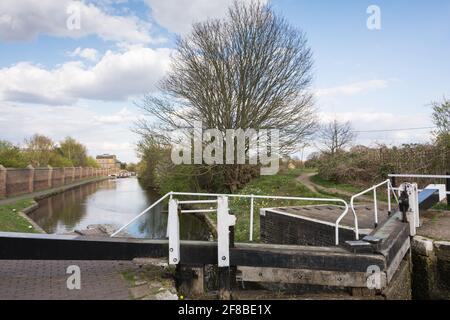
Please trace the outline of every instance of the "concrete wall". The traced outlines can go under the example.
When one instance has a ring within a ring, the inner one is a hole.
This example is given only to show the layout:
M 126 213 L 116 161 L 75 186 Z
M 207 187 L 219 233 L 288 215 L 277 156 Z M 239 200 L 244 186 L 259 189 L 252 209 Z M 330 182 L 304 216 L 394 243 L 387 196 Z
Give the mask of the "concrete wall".
M 418 236 L 413 238 L 412 249 L 413 275 L 412 281 L 413 285 L 413 298 L 418 300 L 439 299 L 450 299 L 450 242 L 438 241 Z
M 40 168 L 33 168 L 31 165 L 24 169 L 6 168 L 0 165 L 0 199 L 33 192 L 64 186 L 83 179 L 106 176 L 110 173 L 105 169 L 83 168 L 54 168 L 50 167 Z

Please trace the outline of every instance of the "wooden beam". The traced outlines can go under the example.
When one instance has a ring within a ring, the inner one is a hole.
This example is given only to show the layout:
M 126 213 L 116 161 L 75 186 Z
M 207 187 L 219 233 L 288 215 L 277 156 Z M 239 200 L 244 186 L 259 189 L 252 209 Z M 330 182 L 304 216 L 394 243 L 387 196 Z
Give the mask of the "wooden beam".
M 296 284 L 315 285 L 339 287 L 367 288 L 367 279 L 368 275 L 364 272 L 338 272 L 319 270 L 291 269 L 271 268 L 249 267 L 238 267 L 238 272 L 241 272 L 242 280 L 248 282 L 278 283 L 287 284 Z M 382 288 L 386 287 L 386 273 L 381 273 Z
M 135 258 L 159 258 L 168 256 L 168 241 L 131 239 L 91 238 L 72 236 L 39 235 L 8 233 L 0 233 L 0 259 L 5 260 L 131 260 Z M 238 266 L 280 268 L 306 269 L 345 272 L 365 272 L 369 266 L 378 266 L 382 270 L 386 270 L 386 259 L 380 254 L 354 254 L 339 248 L 321 248 L 311 247 L 255 245 L 236 244 L 236 248 L 230 248 L 231 266 Z M 217 244 L 213 242 L 203 242 L 181 241 L 181 265 L 217 265 Z

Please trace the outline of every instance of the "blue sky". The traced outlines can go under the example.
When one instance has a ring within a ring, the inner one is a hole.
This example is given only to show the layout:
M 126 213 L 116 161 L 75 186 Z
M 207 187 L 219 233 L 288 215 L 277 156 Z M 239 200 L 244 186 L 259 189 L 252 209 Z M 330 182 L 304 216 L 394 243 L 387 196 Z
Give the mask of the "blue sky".
M 22 144 L 24 138 L 36 132 L 48 135 L 57 141 L 70 135 L 87 145 L 91 154 L 116 153 L 122 161 L 136 161 L 134 146 L 138 138 L 130 130 L 139 114 L 133 103 L 146 93 L 155 91 L 155 85 L 168 70 L 175 36 L 187 34 L 191 23 L 210 17 L 223 17 L 231 0 L 108 0 L 76 2 L 69 0 L 2 0 L 0 4 L 0 138 Z M 450 0 L 419 1 L 393 0 L 388 1 L 336 0 L 302 1 L 296 0 L 271 0 L 273 7 L 293 25 L 305 31 L 314 54 L 315 76 L 313 87 L 322 123 L 334 118 L 352 121 L 356 131 L 385 130 L 431 126 L 429 103 L 450 95 Z M 430 140 L 430 130 L 359 133 L 357 142 L 367 144 L 383 143 L 396 144 Z M 366 11 L 370 5 L 377 5 L 381 11 L 381 30 L 368 30 L 366 22 L 369 16 Z M 69 15 L 66 9 L 76 3 L 80 8 L 81 30 L 68 30 L 66 24 Z

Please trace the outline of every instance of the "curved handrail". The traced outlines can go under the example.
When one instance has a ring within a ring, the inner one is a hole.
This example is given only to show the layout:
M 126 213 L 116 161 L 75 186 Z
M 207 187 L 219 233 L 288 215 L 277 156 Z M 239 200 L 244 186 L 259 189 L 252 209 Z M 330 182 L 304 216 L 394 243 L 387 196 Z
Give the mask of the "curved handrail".
M 378 223 L 378 216 L 377 197 L 376 190 L 383 185 L 387 185 L 388 191 L 388 201 L 389 211 L 391 211 L 391 197 L 390 199 L 392 187 L 391 181 L 388 179 L 385 181 L 359 193 L 351 197 L 350 203 L 350 207 L 352 211 L 355 218 L 356 224 L 357 225 L 357 220 L 358 220 L 356 212 L 354 205 L 355 199 L 356 199 L 372 191 L 374 192 L 374 206 L 375 224 L 377 227 Z M 339 217 L 336 223 L 336 237 L 338 237 L 339 224 L 346 215 L 346 213 Z M 359 233 L 358 228 L 356 225 L 355 232 L 356 236 L 356 240 L 359 240 Z M 398 203 L 398 199 L 396 196 L 394 191 L 394 195 Z M 338 240 L 337 243 L 338 246 Z
M 335 232 L 336 246 L 340 245 L 339 244 L 339 227 L 340 223 L 344 217 L 348 214 L 348 206 L 347 208 L 343 214 L 337 219 L 335 227 Z M 359 233 L 358 218 L 355 211 L 353 209 L 354 220 L 354 224 L 355 228 L 354 233 L 355 231 L 355 236 L 356 240 L 359 240 Z

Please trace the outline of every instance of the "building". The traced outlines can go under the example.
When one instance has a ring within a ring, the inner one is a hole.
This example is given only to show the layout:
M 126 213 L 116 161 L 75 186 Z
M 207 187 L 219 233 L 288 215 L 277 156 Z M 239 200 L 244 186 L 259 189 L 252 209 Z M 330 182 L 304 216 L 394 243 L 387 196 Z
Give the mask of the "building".
M 116 155 L 102 154 L 104 155 L 97 155 L 96 160 L 99 165 L 102 169 L 107 169 L 112 173 L 116 173 L 120 171 L 121 169 L 121 162 L 117 160 L 117 159 Z

